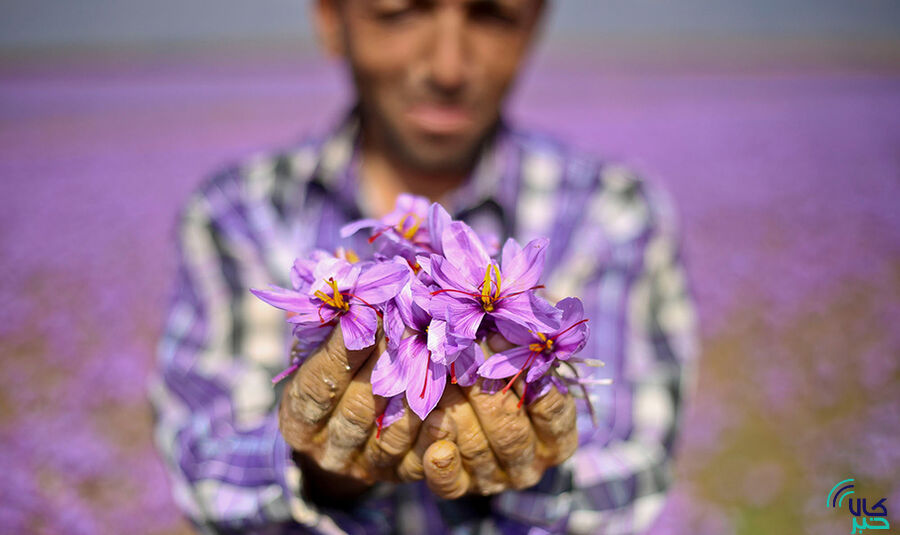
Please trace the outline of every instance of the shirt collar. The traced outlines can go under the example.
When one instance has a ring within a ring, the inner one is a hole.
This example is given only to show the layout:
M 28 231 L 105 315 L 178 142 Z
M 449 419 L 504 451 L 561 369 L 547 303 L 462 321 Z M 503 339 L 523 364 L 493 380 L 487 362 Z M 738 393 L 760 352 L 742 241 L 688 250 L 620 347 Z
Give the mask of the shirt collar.
M 465 182 L 450 194 L 446 208 L 454 217 L 487 205 L 495 207 L 507 228 L 511 228 L 518 191 L 520 171 L 520 156 L 513 142 L 513 133 L 505 121 L 501 119 L 492 135 L 481 150 L 473 171 Z M 357 173 L 360 149 L 360 127 L 357 107 L 353 107 L 321 145 L 319 161 L 310 183 L 322 188 L 341 203 L 362 213 L 361 205 L 365 202 L 357 197 L 359 183 Z

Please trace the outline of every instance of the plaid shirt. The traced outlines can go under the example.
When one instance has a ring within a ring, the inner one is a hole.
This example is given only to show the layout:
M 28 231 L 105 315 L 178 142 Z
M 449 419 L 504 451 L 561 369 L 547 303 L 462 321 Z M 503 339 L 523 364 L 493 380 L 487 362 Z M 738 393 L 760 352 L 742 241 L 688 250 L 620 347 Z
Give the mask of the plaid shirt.
M 614 385 L 589 387 L 597 417 L 595 425 L 583 404 L 579 404 L 580 447 L 570 460 L 547 472 L 537 487 L 486 497 L 467 497 L 453 501 L 438 501 L 423 484 L 377 484 L 350 509 L 325 509 L 299 497 L 301 474 L 279 432 L 276 407 L 281 392 L 269 382 L 287 363 L 290 334 L 282 313 L 250 295 L 248 288 L 275 284 L 288 287 L 292 260 L 317 247 L 332 250 L 343 243 L 338 230 L 348 221 L 373 215 L 357 186 L 358 120 L 352 112 L 331 135 L 278 153 L 259 156 L 228 168 L 209 179 L 187 203 L 177 229 L 180 254 L 175 293 L 159 348 L 159 372 L 150 389 L 157 412 L 156 440 L 171 471 L 176 502 L 203 531 L 245 530 L 264 533 L 556 533 L 639 533 L 650 526 L 663 505 L 671 477 L 672 454 L 684 399 L 690 388 L 696 344 L 695 315 L 686 284 L 672 212 L 657 192 L 625 168 L 578 155 L 546 138 L 511 130 L 505 124 L 482 153 L 474 172 L 445 205 L 452 214 L 502 242 L 509 235 L 523 242 L 542 235 L 551 238 L 544 278 L 549 297 L 579 296 L 591 321 L 591 337 L 582 355 L 605 360 L 606 367 L 590 370 L 596 378 L 612 377 Z M 363 236 L 348 240 L 357 251 L 367 251 Z

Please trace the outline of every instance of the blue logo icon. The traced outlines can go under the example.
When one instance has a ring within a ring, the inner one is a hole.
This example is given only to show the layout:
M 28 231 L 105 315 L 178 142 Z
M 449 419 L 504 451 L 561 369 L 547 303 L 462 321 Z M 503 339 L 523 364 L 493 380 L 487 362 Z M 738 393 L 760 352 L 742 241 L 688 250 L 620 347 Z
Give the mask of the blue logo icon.
M 880 499 L 873 507 L 871 512 L 867 509 L 866 498 L 851 499 L 847 500 L 849 511 L 853 515 L 851 535 L 861 533 L 866 529 L 877 530 L 886 530 L 890 528 L 889 523 L 886 518 L 887 510 L 884 504 L 886 498 Z M 826 505 L 831 508 L 840 509 L 846 497 L 855 493 L 853 479 L 847 479 L 834 485 L 828 495 Z

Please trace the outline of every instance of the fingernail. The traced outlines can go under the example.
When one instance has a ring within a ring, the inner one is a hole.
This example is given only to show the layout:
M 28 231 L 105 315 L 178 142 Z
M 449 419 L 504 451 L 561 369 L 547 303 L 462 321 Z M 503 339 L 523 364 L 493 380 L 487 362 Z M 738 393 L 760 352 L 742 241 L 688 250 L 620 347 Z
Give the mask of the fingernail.
M 450 466 L 453 461 L 453 456 L 452 455 L 442 458 L 436 458 L 432 460 L 432 464 L 441 469 L 444 469 Z

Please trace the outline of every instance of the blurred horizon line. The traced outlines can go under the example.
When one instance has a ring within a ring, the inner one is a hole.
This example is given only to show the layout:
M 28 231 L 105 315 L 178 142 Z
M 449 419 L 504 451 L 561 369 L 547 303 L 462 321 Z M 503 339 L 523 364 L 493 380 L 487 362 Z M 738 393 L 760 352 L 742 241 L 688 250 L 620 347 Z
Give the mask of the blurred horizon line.
M 688 69 L 719 71 L 839 70 L 888 72 L 900 70 L 900 38 L 872 37 L 864 39 L 838 39 L 819 36 L 766 37 L 756 36 L 715 37 L 703 36 L 691 37 L 659 35 L 652 38 L 628 36 L 606 36 L 600 40 L 579 36 L 563 39 L 559 36 L 536 43 L 534 60 L 548 59 L 614 71 Z M 306 39 L 288 38 L 273 38 L 268 40 L 246 39 L 178 41 L 118 44 L 90 43 L 59 45 L 0 46 L 0 68 L 6 69 L 30 65 L 95 63 L 117 64 L 134 62 L 175 64 L 215 58 L 217 65 L 243 62 L 330 61 L 316 44 Z

